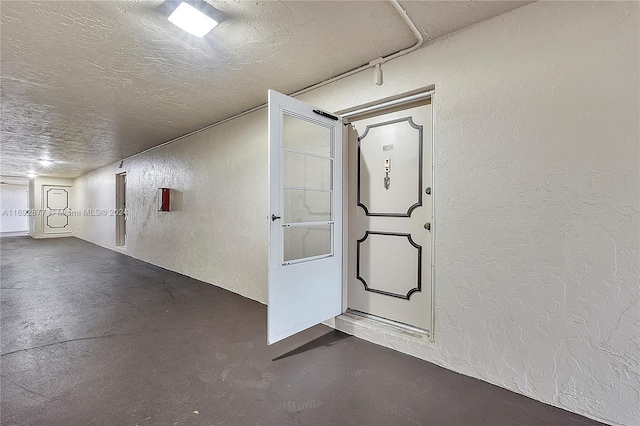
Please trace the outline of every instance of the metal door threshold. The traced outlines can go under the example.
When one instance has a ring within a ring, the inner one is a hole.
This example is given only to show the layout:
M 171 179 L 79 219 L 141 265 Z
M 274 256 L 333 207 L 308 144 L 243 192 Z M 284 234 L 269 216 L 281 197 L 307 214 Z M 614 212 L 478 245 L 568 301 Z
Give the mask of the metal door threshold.
M 349 308 L 346 312 L 350 314 L 359 316 L 377 321 L 409 331 L 426 335 L 430 337 L 430 333 L 429 330 L 422 329 L 405 323 L 395 321 L 374 315 Z

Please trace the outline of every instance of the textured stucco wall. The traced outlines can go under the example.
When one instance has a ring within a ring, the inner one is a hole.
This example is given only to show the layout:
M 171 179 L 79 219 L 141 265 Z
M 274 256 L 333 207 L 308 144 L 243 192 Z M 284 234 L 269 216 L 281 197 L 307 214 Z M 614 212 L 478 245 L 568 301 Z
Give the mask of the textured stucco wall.
M 14 210 L 21 210 L 26 211 L 28 208 L 28 185 L 6 185 L 0 185 L 0 211 L 2 215 L 0 218 L 0 232 L 28 231 L 28 218 L 26 214 L 22 216 L 18 215 Z
M 303 95 L 302 99 L 334 112 L 435 83 L 436 144 L 434 196 L 436 204 L 436 344 L 423 356 L 433 362 L 563 408 L 613 423 L 636 425 L 640 416 L 640 362 L 639 213 L 639 10 L 638 3 L 538 2 L 482 23 L 384 65 L 385 85 L 374 87 L 372 73 L 366 72 Z M 128 178 L 129 235 L 127 251 L 130 255 L 229 289 L 262 302 L 266 301 L 267 167 L 266 111 L 262 110 L 125 162 Z M 76 179 L 79 206 L 113 208 L 115 165 Z M 84 218 L 77 235 L 113 249 L 115 239 L 113 218 Z M 179 190 L 177 212 L 156 212 L 156 189 L 162 185 Z
M 35 210 L 42 210 L 46 208 L 43 204 L 43 186 L 48 185 L 57 186 L 55 185 L 70 187 L 71 195 L 69 202 L 71 210 L 75 208 L 75 198 L 73 190 L 74 179 L 50 177 L 37 177 L 30 180 L 29 187 L 29 208 Z M 39 214 L 34 214 L 29 217 L 29 235 L 35 238 L 54 238 L 71 236 L 71 232 L 62 234 L 43 234 L 43 215 Z M 70 217 L 69 221 L 72 231 L 74 226 L 75 217 Z
M 257 113 L 194 135 L 185 140 L 125 161 L 122 169 L 118 168 L 119 163 L 98 170 L 76 179 L 76 205 L 97 209 L 115 209 L 115 173 L 127 172 L 127 208 L 128 212 L 126 249 L 118 249 L 132 256 L 219 286 L 266 304 L 267 255 L 266 238 L 267 196 L 267 130 L 266 109 Z M 115 216 L 85 217 L 77 221 L 76 236 L 115 250 Z M 158 212 L 157 190 L 161 187 L 171 188 L 171 212 Z

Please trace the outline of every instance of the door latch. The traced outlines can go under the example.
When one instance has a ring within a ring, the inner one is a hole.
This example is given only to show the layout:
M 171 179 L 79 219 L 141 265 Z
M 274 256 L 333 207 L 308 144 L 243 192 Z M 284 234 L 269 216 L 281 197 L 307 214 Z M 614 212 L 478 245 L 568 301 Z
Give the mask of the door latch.
M 431 230 L 431 226 L 430 222 L 428 222 L 424 224 L 424 227 L 425 229 L 430 231 Z

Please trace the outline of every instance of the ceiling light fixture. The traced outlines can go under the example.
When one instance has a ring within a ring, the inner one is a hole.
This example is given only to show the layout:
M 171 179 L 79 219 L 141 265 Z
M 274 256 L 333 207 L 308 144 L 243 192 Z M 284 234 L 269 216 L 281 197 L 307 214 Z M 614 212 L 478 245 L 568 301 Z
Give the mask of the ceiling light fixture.
M 38 175 L 35 172 L 31 171 L 30 170 L 27 174 L 28 177 L 30 178 L 34 178 Z
M 40 160 L 39 162 L 42 166 L 47 168 L 51 166 L 54 162 L 50 160 Z
M 200 10 L 184 2 L 182 2 L 169 17 L 168 20 L 185 31 L 197 37 L 202 37 L 218 25 L 218 22 Z

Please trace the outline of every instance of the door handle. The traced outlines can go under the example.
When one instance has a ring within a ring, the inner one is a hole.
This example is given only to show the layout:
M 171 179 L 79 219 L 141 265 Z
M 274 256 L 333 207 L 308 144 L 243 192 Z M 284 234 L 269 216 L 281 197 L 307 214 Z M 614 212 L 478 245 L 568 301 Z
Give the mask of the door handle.
M 431 226 L 430 222 L 428 222 L 424 224 L 424 227 L 425 229 L 430 231 L 431 227 Z
M 279 216 L 274 215 L 276 214 L 272 214 L 271 219 L 273 221 L 280 219 L 282 218 Z

